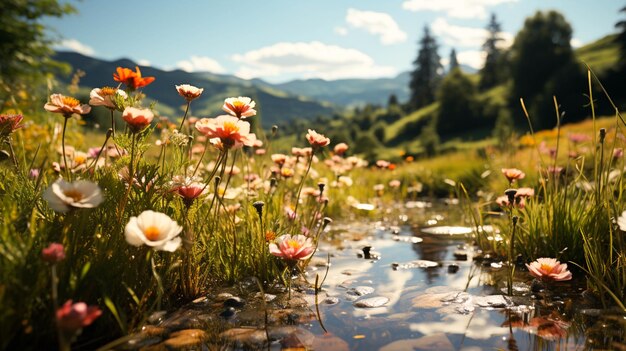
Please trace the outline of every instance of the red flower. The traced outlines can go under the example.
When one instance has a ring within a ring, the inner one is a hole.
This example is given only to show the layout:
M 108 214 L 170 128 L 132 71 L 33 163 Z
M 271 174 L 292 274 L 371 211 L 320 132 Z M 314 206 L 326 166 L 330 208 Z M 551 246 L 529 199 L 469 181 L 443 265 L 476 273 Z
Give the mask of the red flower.
M 19 114 L 0 114 L 0 137 L 7 136 L 16 130 L 24 126 L 19 123 L 23 120 L 23 116 Z
M 54 264 L 59 262 L 65 259 L 65 254 L 63 245 L 58 243 L 51 243 L 50 245 L 42 250 L 42 259 L 46 262 Z
M 73 304 L 72 300 L 68 300 L 65 304 L 56 311 L 56 319 L 58 327 L 65 332 L 74 333 L 89 325 L 103 313 L 97 306 L 88 306 L 84 302 L 80 302 Z
M 141 72 L 138 66 L 136 66 L 136 72 L 133 72 L 130 68 L 117 67 L 117 73 L 114 73 L 113 76 L 114 80 L 122 83 L 132 90 L 134 90 L 148 85 L 152 83 L 155 79 L 154 77 L 142 77 Z

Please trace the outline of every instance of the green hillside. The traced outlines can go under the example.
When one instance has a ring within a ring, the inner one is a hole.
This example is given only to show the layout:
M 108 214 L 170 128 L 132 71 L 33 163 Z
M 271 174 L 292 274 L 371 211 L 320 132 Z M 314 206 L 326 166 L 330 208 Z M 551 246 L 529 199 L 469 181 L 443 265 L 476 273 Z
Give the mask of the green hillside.
M 618 62 L 619 56 L 619 48 L 615 41 L 617 34 L 611 34 L 579 48 L 575 51 L 578 59 L 583 62 L 589 65 L 594 72 L 601 73 L 614 66 Z
M 151 84 L 143 89 L 148 99 L 157 102 L 156 109 L 162 114 L 173 120 L 182 116 L 182 108 L 185 101 L 176 93 L 175 85 L 190 84 L 204 89 L 203 95 L 192 104 L 192 114 L 201 117 L 211 117 L 221 113 L 221 107 L 224 99 L 233 96 L 249 96 L 257 102 L 259 120 L 262 121 L 263 128 L 269 128 L 273 125 L 296 119 L 310 119 L 322 115 L 330 115 L 339 109 L 335 106 L 292 94 L 267 86 L 259 86 L 232 76 L 224 76 L 207 73 L 192 73 L 179 70 L 165 71 L 152 67 L 141 67 L 143 76 L 153 76 L 157 79 Z M 76 70 L 81 69 L 85 74 L 80 81 L 80 87 L 89 89 L 108 85 L 114 86 L 113 74 L 118 66 L 132 68 L 136 66 L 135 62 L 125 59 L 114 61 L 105 61 L 70 52 L 58 52 L 54 58 L 59 61 L 68 63 Z M 69 83 L 72 77 L 58 77 L 63 83 Z

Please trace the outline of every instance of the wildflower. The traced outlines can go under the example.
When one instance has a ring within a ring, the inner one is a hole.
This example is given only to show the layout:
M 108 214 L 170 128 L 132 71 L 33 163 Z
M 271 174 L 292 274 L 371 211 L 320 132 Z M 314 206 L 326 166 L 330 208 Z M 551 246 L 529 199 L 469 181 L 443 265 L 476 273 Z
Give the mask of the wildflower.
M 613 158 L 616 159 L 622 158 L 624 154 L 624 152 L 623 148 L 615 148 L 613 151 Z M 1 126 L 0 129 L 2 128 Z
M 56 318 L 57 326 L 63 331 L 67 333 L 73 334 L 85 327 L 89 325 L 103 313 L 97 306 L 88 306 L 83 302 L 72 303 L 72 300 L 67 300 L 65 304 L 56 311 Z
M 526 174 L 522 171 L 518 169 L 514 168 L 502 168 L 501 170 L 503 174 L 507 179 L 509 183 L 513 183 L 515 180 L 519 180 L 524 178 Z
M 266 242 L 273 242 L 276 238 L 276 233 L 274 231 L 268 230 L 265 233 L 265 238 Z
M 248 97 L 243 97 L 233 97 L 225 99 L 222 109 L 230 115 L 239 118 L 243 118 L 255 116 L 257 111 L 254 108 L 256 104 Z
M 294 171 L 292 168 L 286 167 L 284 167 L 280 169 L 280 173 L 282 177 L 287 178 L 293 177 L 294 175 Z
M 617 223 L 621 231 L 626 231 L 626 211 L 624 211 L 617 219 Z
M 187 178 L 177 182 L 174 180 L 174 186 L 173 190 L 179 195 L 183 198 L 183 202 L 188 206 L 192 204 L 194 200 L 205 193 L 206 193 L 206 185 L 202 183 L 198 182 L 191 178 Z
M 116 100 L 118 95 L 122 99 L 127 99 L 127 94 L 123 90 L 115 88 L 109 87 L 104 87 L 100 88 L 95 88 L 91 90 L 89 104 L 93 106 L 103 106 L 111 110 L 115 110 L 117 107 Z
M 131 217 L 125 228 L 125 237 L 127 242 L 131 245 L 136 246 L 147 245 L 157 250 L 172 252 L 176 251 L 181 243 L 181 238 L 178 236 L 183 229 L 179 224 L 164 213 L 148 210 L 143 212 L 138 216 Z
M 538 258 L 537 260 L 531 263 L 526 265 L 531 275 L 539 279 L 546 281 L 560 281 L 571 280 L 572 276 L 571 272 L 567 268 L 567 264 L 562 264 L 554 258 Z
M 39 177 L 40 173 L 40 169 L 36 168 L 34 168 L 29 170 L 29 178 L 34 179 L 40 178 Z
M 515 197 L 531 197 L 535 195 L 535 192 L 533 188 L 523 187 L 521 188 L 516 189 L 517 191 L 515 195 Z
M 23 120 L 23 116 L 19 114 L 0 114 L 0 137 L 5 137 L 9 135 L 20 128 L 24 126 L 19 124 Z
M 390 164 L 391 163 L 385 160 L 377 160 L 376 162 L 376 166 L 381 169 L 388 168 Z
M 269 250 L 272 255 L 282 258 L 287 261 L 294 262 L 300 260 L 306 260 L 313 254 L 315 250 L 312 239 L 300 234 L 292 236 L 291 234 L 285 234 L 276 239 L 276 241 L 269 244 Z
M 235 117 L 227 115 L 222 115 L 213 119 L 205 118 L 202 119 L 195 124 L 196 129 L 205 136 L 210 139 L 218 139 L 227 148 L 235 148 L 240 147 L 243 145 L 252 146 L 256 140 L 256 136 L 254 133 L 250 133 L 250 125 L 247 121 L 242 121 Z
M 308 130 L 308 134 L 307 132 L 306 137 L 309 142 L 314 149 L 326 146 L 330 143 L 330 139 L 326 137 L 322 134 L 320 134 L 313 130 L 309 129 Z
M 148 85 L 152 83 L 155 79 L 154 77 L 142 77 L 141 72 L 138 66 L 136 66 L 136 71 L 134 72 L 128 68 L 117 67 L 116 72 L 113 76 L 115 81 L 120 82 L 126 85 L 129 89 L 134 90 Z
M 334 152 L 339 155 L 343 155 L 348 149 L 349 148 L 347 144 L 345 143 L 340 143 L 334 146 Z
M 203 88 L 198 88 L 194 86 L 187 84 L 183 84 L 181 85 L 177 85 L 175 86 L 179 94 L 189 102 L 197 98 L 202 94 L 203 90 Z
M 398 179 L 394 180 L 391 180 L 389 183 L 389 187 L 394 188 L 399 188 L 401 184 L 400 180 L 396 180 Z
M 70 183 L 62 179 L 58 179 L 44 192 L 43 197 L 54 211 L 62 213 L 68 212 L 71 208 L 92 208 L 96 207 L 103 202 L 101 191 L 97 184 L 84 180 L 80 180 Z
M 578 143 L 587 142 L 591 140 L 592 139 L 590 135 L 577 133 L 573 133 L 568 135 L 569 140 L 573 142 L 574 143 Z
M 128 107 L 122 112 L 122 117 L 126 122 L 133 133 L 136 133 L 142 130 L 149 125 L 152 121 L 154 117 L 153 112 L 149 109 L 141 109 L 132 107 Z
M 570 324 L 562 320 L 558 316 L 554 316 L 550 316 L 544 317 L 541 316 L 532 318 L 529 323 L 529 327 L 526 329 L 533 330 L 535 327 L 537 335 L 546 340 L 555 341 L 567 337 L 567 329 L 569 328 Z
M 43 261 L 54 264 L 59 262 L 65 259 L 65 253 L 63 245 L 58 243 L 51 243 L 50 245 L 42 250 L 42 257 Z
M 82 115 L 89 113 L 91 110 L 90 106 L 86 104 L 80 104 L 80 101 L 72 97 L 61 95 L 63 94 L 52 94 L 49 99 L 49 102 L 44 105 L 44 109 L 50 112 L 63 114 L 64 118 L 69 118 L 74 113 Z

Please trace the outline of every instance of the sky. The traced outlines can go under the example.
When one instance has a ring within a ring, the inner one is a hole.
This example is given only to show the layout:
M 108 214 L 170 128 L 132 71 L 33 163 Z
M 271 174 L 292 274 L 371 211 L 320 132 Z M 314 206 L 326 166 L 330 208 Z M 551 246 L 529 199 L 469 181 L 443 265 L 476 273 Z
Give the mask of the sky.
M 486 37 L 485 28 L 493 12 L 502 26 L 502 36 L 509 44 L 523 25 L 524 19 L 537 11 L 556 10 L 562 13 L 574 29 L 572 46 L 584 45 L 615 31 L 614 24 L 625 17 L 618 12 L 626 4 L 617 0 L 300 0 L 177 0 L 84 0 L 71 2 L 79 12 L 59 19 L 45 19 L 44 24 L 50 28 L 49 35 L 59 41 L 55 49 L 75 51 L 105 60 L 129 58 L 143 66 L 151 66 L 166 70 L 207 71 L 214 73 L 235 75 L 243 79 L 259 78 L 275 83 L 298 79 L 318 78 L 327 79 L 392 77 L 402 72 L 412 70 L 424 26 L 429 26 L 439 45 L 439 53 L 445 65 L 448 61 L 450 50 L 454 47 L 459 62 L 479 69 L 484 61 L 481 46 Z

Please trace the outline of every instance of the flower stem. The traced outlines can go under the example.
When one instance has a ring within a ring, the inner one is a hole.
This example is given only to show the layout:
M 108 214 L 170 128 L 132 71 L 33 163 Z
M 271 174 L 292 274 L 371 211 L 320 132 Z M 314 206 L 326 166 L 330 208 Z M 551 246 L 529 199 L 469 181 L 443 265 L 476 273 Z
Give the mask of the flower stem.
M 188 101 L 186 107 L 184 115 L 180 125 L 179 130 L 182 132 L 184 124 L 185 121 L 189 110 L 191 101 Z
M 67 123 L 70 116 L 64 116 L 64 121 L 62 133 L 62 149 L 64 164 L 65 169 L 68 180 L 71 181 L 71 173 L 69 169 L 66 156 L 65 141 L 65 136 L 67 127 Z

